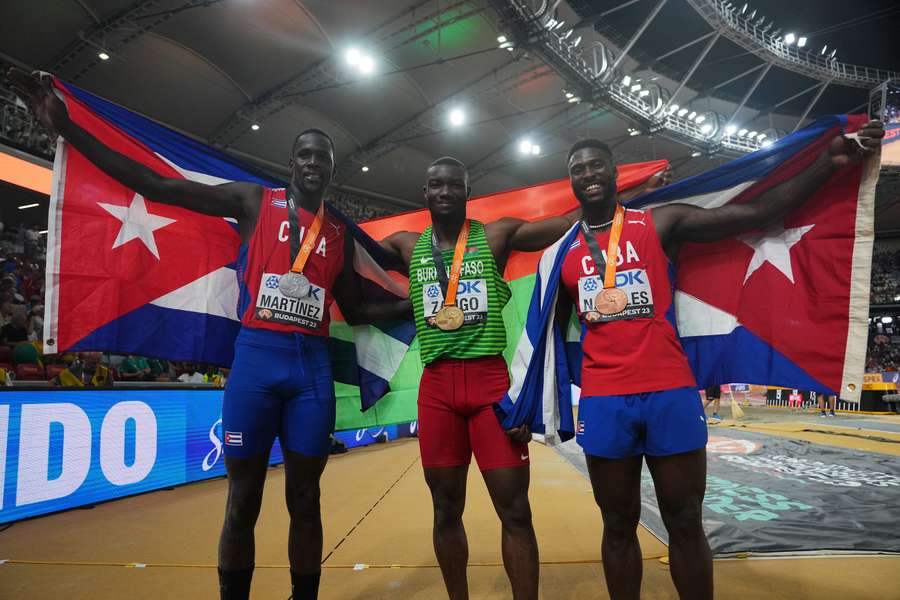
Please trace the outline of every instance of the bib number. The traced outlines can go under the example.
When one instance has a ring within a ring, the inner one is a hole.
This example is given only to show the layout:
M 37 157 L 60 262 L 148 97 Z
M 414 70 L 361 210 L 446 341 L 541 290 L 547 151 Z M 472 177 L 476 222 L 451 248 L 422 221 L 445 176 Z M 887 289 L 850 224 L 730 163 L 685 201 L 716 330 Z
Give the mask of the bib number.
M 647 273 L 645 269 L 632 269 L 616 272 L 616 287 L 624 292 L 628 300 L 627 307 L 618 313 L 609 315 L 600 315 L 596 322 L 605 322 L 643 318 L 653 318 L 654 310 L 652 292 Z M 598 293 L 603 289 L 603 276 L 596 275 L 581 277 L 578 281 L 578 306 L 580 314 L 596 311 L 594 303 Z
M 464 312 L 464 324 L 484 322 L 487 320 L 488 304 L 487 288 L 485 279 L 469 279 L 460 281 L 457 291 L 457 306 Z M 438 283 L 434 282 L 423 286 L 422 290 L 423 308 L 423 315 L 426 322 L 430 326 L 435 327 L 434 319 L 444 302 L 444 296 Z
M 317 329 L 321 324 L 324 317 L 325 305 L 325 289 L 314 284 L 310 283 L 310 288 L 307 294 L 300 298 L 287 297 L 280 292 L 278 284 L 281 275 L 272 273 L 263 273 L 254 310 L 255 317 L 260 320 L 296 326 L 308 329 Z

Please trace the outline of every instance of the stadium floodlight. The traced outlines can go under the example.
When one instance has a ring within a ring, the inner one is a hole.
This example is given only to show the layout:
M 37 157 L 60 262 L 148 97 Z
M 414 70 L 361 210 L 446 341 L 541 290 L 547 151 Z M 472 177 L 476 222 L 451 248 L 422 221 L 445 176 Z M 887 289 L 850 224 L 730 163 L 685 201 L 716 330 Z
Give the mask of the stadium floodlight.
M 260 129 L 260 125 L 257 123 L 253 123 L 250 128 L 254 131 L 258 131 Z
M 802 36 L 798 38 L 797 44 L 799 48 L 802 48 L 806 46 L 808 39 L 807 37 L 803 36 Z
M 766 139 L 768 140 L 763 141 L 761 145 L 761 147 L 766 148 L 772 145 L 774 141 Z
M 373 58 L 369 55 L 365 55 L 360 57 L 359 65 L 359 69 L 361 73 L 365 75 L 369 75 L 373 73 L 375 69 L 375 63 Z
M 449 112 L 449 120 L 451 125 L 455 127 L 460 126 L 464 124 L 466 119 L 465 114 L 461 108 L 455 108 Z
M 369 171 L 369 167 L 364 165 L 363 167 L 362 165 L 361 171 L 364 172 L 364 173 Z
M 752 13 L 750 14 L 748 18 L 752 20 L 756 15 L 758 11 L 758 9 L 754 9 Z
M 886 316 L 881 318 L 881 322 L 885 324 L 889 324 L 893 322 L 893 318 L 889 316 Z
M 98 56 L 101 60 L 106 61 L 110 59 L 110 55 L 105 51 L 99 51 Z
M 541 148 L 540 146 L 535 144 L 531 146 L 531 154 L 536 156 L 540 154 Z
M 688 114 L 687 118 L 690 120 L 693 120 L 697 115 L 696 111 L 692 111 Z
M 558 22 L 554 28 L 554 30 L 559 30 L 565 24 L 565 20 L 562 20 Z
M 745 128 L 741 128 L 737 133 L 738 136 L 741 137 L 745 136 L 748 132 L 749 131 Z
M 835 58 L 836 54 L 836 49 L 837 48 L 833 49 L 830 55 L 830 58 L 833 59 Z
M 748 7 L 748 3 L 745 3 L 742 8 L 741 11 L 741 15 L 745 14 Z
M 760 133 L 757 137 L 757 141 L 761 143 L 767 138 L 767 135 L 764 133 Z
M 796 37 L 794 33 L 789 33 L 784 36 L 784 40 L 785 44 L 790 45 L 794 43 L 796 39 Z
M 641 90 L 639 93 L 639 97 L 643 98 L 644 97 L 648 96 L 650 94 L 650 90 Z
M 683 117 L 687 114 L 688 110 L 687 108 L 683 108 L 679 110 L 677 114 L 679 117 Z
M 698 125 L 703 123 L 705 121 L 706 117 L 705 115 L 701 114 L 696 117 L 695 121 Z
M 551 18 L 546 24 L 546 29 L 551 30 L 554 28 L 557 23 L 556 19 Z
M 900 295 L 895 295 L 894 297 L 894 301 L 896 302 L 900 302 Z
M 569 38 L 573 33 L 574 31 L 574 29 L 570 29 L 564 34 L 560 36 L 560 39 L 565 40 Z
M 501 44 L 506 42 L 508 41 L 506 36 L 505 35 L 501 35 L 497 37 L 497 42 Z
M 820 52 L 820 55 L 824 55 L 826 52 L 828 48 L 827 44 L 823 46 Z
M 679 110 L 679 108 L 680 108 L 678 104 L 672 104 L 669 108 L 669 113 L 672 114 Z
M 28 204 L 19 206 L 18 207 L 19 210 L 23 210 L 36 207 L 38 207 L 41 205 L 38 203 L 30 203 L 32 204 Z
M 574 94 L 571 92 L 566 91 L 565 93 L 565 97 L 568 99 L 570 99 L 574 97 Z
M 38 235 L 46 235 L 48 232 L 48 230 L 40 230 L 42 231 L 38 231 Z
M 755 131 L 751 131 L 747 134 L 747 138 L 750 139 L 754 139 L 757 135 L 758 132 L 754 130 Z
M 635 85 L 631 86 L 630 90 L 632 91 L 630 92 L 636 92 L 640 90 L 641 90 L 642 87 L 641 84 L 637 83 Z
M 533 145 L 530 140 L 526 138 L 519 142 L 519 149 L 522 154 L 531 154 Z
M 734 125 L 728 125 L 725 129 L 725 134 L 729 136 L 735 134 L 738 128 Z
M 573 48 L 579 46 L 582 40 L 582 36 L 579 36 L 573 43 Z
M 703 154 L 699 151 L 694 151 L 691 153 L 691 157 L 695 158 L 698 157 L 699 157 Z
M 711 124 L 707 123 L 703 125 L 702 125 L 700 129 L 701 133 L 705 135 L 710 133 L 712 131 L 713 127 Z
M 570 103 L 577 103 L 581 101 L 580 97 L 572 95 L 574 96 L 568 99 L 569 104 Z
M 345 53 L 345 59 L 348 64 L 352 66 L 355 66 L 359 64 L 361 56 L 361 54 L 357 48 L 352 47 L 347 49 Z
M 641 131 L 637 129 L 631 128 L 629 128 L 628 132 L 630 137 L 631 135 L 632 137 L 641 135 Z
M 622 85 L 627 87 L 631 85 L 632 79 L 629 75 L 625 75 L 622 80 Z

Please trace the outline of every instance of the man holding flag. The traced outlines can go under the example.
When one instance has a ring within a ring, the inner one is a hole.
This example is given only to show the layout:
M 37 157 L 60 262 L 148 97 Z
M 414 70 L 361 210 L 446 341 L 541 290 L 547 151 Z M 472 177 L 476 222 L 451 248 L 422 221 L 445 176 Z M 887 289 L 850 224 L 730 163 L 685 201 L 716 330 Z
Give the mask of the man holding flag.
M 125 232 L 137 204 L 148 214 L 144 199 L 176 206 L 210 216 L 236 219 L 242 245 L 238 259 L 240 333 L 223 402 L 222 425 L 229 485 L 225 518 L 219 546 L 220 593 L 223 600 L 248 599 L 254 563 L 254 528 L 259 513 L 271 446 L 278 435 L 284 451 L 287 505 L 290 513 L 289 550 L 293 594 L 298 600 L 317 597 L 321 569 L 322 529 L 319 503 L 319 481 L 330 451 L 335 417 L 334 387 L 327 345 L 330 305 L 336 298 L 349 324 L 398 318 L 409 314 L 408 300 L 379 304 L 362 304 L 358 277 L 353 268 L 354 243 L 346 225 L 327 209 L 322 199 L 334 173 L 334 147 L 331 138 L 321 130 L 309 129 L 296 136 L 290 159 L 291 180 L 288 189 L 273 189 L 254 183 L 237 182 L 217 185 L 164 176 L 138 161 L 112 149 L 71 119 L 64 103 L 56 96 L 53 79 L 47 75 L 32 76 L 12 68 L 8 75 L 18 96 L 22 97 L 45 127 L 62 135 L 66 142 L 102 171 L 137 194 L 128 214 L 123 216 L 122 244 L 138 236 L 159 261 L 152 230 L 173 221 L 159 217 L 148 232 L 142 224 L 133 224 L 134 231 Z
M 821 136 L 773 185 L 752 187 L 735 202 L 720 201 L 714 208 L 672 202 L 647 210 L 625 209 L 617 196 L 612 151 L 600 140 L 582 140 L 569 151 L 568 168 L 572 188 L 582 207 L 583 220 L 549 250 L 542 259 L 528 326 L 519 353 L 528 369 L 497 407 L 504 428 L 534 422 L 533 429 L 567 438 L 572 428 L 585 453 L 594 494 L 604 520 L 602 555 L 608 589 L 613 599 L 639 599 L 642 561 L 636 530 L 641 510 L 640 490 L 642 463 L 646 459 L 655 484 L 660 511 L 668 533 L 672 577 L 681 598 L 713 598 L 712 561 L 701 518 L 706 479 L 706 423 L 692 367 L 675 327 L 674 288 L 670 272 L 683 243 L 712 242 L 779 223 L 812 196 L 838 169 L 872 155 L 884 134 L 881 123 L 868 121 L 853 138 Z M 580 376 L 581 392 L 577 424 L 566 424 L 569 396 L 554 392 L 551 370 L 562 362 L 553 358 L 562 349 L 558 338 L 546 333 L 555 321 L 567 331 L 573 304 L 582 323 Z M 557 406 L 547 405 L 547 396 L 559 397 Z

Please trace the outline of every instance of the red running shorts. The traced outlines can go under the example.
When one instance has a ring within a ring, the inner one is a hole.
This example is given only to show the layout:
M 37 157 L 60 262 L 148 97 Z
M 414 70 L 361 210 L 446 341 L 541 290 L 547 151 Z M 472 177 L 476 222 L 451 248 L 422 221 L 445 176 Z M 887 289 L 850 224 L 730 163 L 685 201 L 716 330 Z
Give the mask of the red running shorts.
M 480 471 L 529 465 L 527 444 L 515 442 L 503 431 L 491 405 L 502 399 L 509 387 L 507 366 L 501 355 L 469 359 L 439 359 L 425 366 L 419 389 L 418 406 L 418 434 L 422 461 L 425 468 L 453 467 L 469 465 L 473 451 Z

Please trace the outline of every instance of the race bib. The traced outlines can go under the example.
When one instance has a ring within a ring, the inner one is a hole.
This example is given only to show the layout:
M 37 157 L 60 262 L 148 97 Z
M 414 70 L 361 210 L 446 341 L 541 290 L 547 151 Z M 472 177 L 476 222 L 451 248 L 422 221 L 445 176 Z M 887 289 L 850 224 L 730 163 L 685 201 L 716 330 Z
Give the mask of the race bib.
M 457 306 L 464 312 L 464 324 L 484 322 L 487 320 L 488 302 L 486 279 L 469 279 L 459 281 L 457 292 Z M 443 305 L 445 299 L 438 282 L 428 284 L 422 287 L 424 317 L 429 326 L 435 327 L 434 318 Z
M 618 313 L 610 315 L 600 315 L 598 322 L 604 322 L 642 318 L 652 318 L 654 314 L 652 291 L 646 270 L 642 269 L 633 269 L 616 272 L 616 287 L 624 292 L 628 301 L 627 307 Z M 580 315 L 595 310 L 594 302 L 597 295 L 603 288 L 603 277 L 596 275 L 581 277 L 578 281 L 578 306 Z
M 263 273 L 255 306 L 255 317 L 261 320 L 297 326 L 309 329 L 318 329 L 324 317 L 325 305 L 325 292 L 324 288 L 311 284 L 308 294 L 301 298 L 292 298 L 285 296 L 280 292 L 278 284 L 281 275 L 270 273 Z

